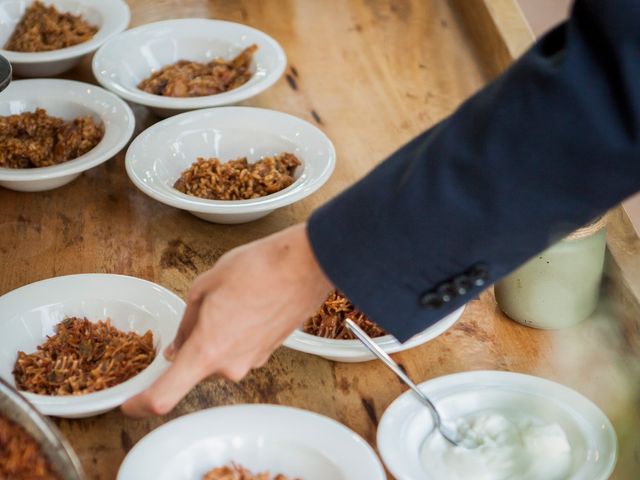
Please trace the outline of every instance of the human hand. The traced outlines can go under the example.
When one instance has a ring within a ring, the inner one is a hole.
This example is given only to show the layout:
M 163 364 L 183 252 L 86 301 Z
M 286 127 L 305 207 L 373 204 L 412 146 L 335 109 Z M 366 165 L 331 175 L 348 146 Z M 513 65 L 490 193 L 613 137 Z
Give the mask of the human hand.
M 121 409 L 128 415 L 137 417 L 166 414 L 201 380 L 215 373 L 237 382 L 252 369 L 263 365 L 287 336 L 307 318 L 312 316 L 325 299 L 332 287 L 319 266 L 310 247 L 305 224 L 299 224 L 278 233 L 232 250 L 221 257 L 214 267 L 195 280 L 187 296 L 187 306 L 175 339 L 164 353 L 172 362 L 171 366 L 150 388 L 125 402 Z

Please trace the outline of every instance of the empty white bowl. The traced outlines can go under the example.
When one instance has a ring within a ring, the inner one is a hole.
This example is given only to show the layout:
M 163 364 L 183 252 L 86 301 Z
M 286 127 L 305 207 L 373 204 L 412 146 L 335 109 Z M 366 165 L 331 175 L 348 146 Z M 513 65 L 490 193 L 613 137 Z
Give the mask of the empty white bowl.
M 133 141 L 126 154 L 126 170 L 133 183 L 147 195 L 165 204 L 188 211 L 202 219 L 218 223 L 242 223 L 251 221 L 266 215 L 276 209 L 303 199 L 318 189 L 328 180 L 335 166 L 335 149 L 326 135 L 314 126 L 294 116 L 271 110 L 248 107 L 224 107 L 189 112 L 166 119 L 148 128 Z M 174 183 L 187 168 L 200 157 L 218 157 L 222 162 L 245 156 L 252 162 L 264 156 L 278 154 L 284 152 L 294 153 L 303 163 L 295 173 L 296 180 L 293 184 L 277 193 L 255 199 L 231 201 L 205 199 L 184 194 L 173 188 Z
M 609 420 L 599 408 L 582 395 L 560 384 L 533 376 L 518 373 L 494 371 L 474 371 L 438 377 L 420 384 L 419 388 L 436 404 L 445 423 L 452 423 L 461 418 L 489 412 L 511 415 L 533 416 L 548 424 L 555 423 L 563 429 L 571 446 L 571 472 L 567 480 L 607 480 L 616 464 L 617 444 L 615 432 Z M 381 418 L 377 434 L 377 446 L 384 463 L 397 480 L 438 480 L 429 475 L 421 459 L 421 448 L 433 429 L 433 421 L 429 412 L 412 391 L 408 391 L 396 399 L 387 409 Z M 540 451 L 544 453 L 544 445 L 539 446 Z
M 91 321 L 111 319 L 111 324 L 123 331 L 133 331 L 143 335 L 147 330 L 152 330 L 156 357 L 147 368 L 126 382 L 101 391 L 75 396 L 50 396 L 21 392 L 41 413 L 48 415 L 71 418 L 78 418 L 96 415 L 115 408 L 131 397 L 142 392 L 169 367 L 161 351 L 173 340 L 184 311 L 184 303 L 179 297 L 163 287 L 141 279 L 126 276 L 105 274 L 79 274 L 48 279 L 33 283 L 10 292 L 0 297 L 0 377 L 13 386 L 15 382 L 12 372 L 19 350 L 30 354 L 54 332 L 54 326 L 69 316 L 87 317 Z
M 83 56 L 96 50 L 107 40 L 112 36 L 125 30 L 130 20 L 130 11 L 128 5 L 122 0 L 41 0 L 46 5 L 52 4 L 60 11 L 80 15 L 91 24 L 96 25 L 99 29 L 95 36 L 87 42 L 61 49 L 44 52 L 16 52 L 3 49 L 27 7 L 31 4 L 33 0 L 1 0 L 0 6 L 0 53 L 11 62 L 15 74 L 27 77 L 35 77 L 54 76 L 73 68 L 80 61 Z
M 75 81 L 52 79 L 31 79 L 12 82 L 0 96 L 0 116 L 18 114 L 42 108 L 46 109 L 48 114 L 70 120 L 79 116 L 90 115 L 104 124 L 104 137 L 93 149 L 78 158 L 59 164 L 46 167 L 22 169 L 0 168 L 0 185 L 13 190 L 33 192 L 47 190 L 59 187 L 72 181 L 84 171 L 94 167 L 113 157 L 127 144 L 133 133 L 135 125 L 135 118 L 129 106 L 118 97 L 97 86 Z
M 329 339 L 306 333 L 301 329 L 297 329 L 284 341 L 284 346 L 299 351 L 316 355 L 334 361 L 349 363 L 370 361 L 375 358 L 363 344 L 357 339 L 351 340 Z M 430 341 L 443 333 L 454 325 L 465 310 L 463 306 L 440 320 L 420 333 L 403 343 L 399 342 L 393 335 L 387 335 L 373 339 L 386 353 L 391 354 L 407 350 Z
M 276 40 L 262 32 L 241 24 L 216 20 L 194 18 L 164 21 L 144 25 L 127 31 L 113 38 L 100 48 L 93 60 L 93 72 L 99 83 L 129 101 L 149 107 L 159 116 L 167 116 L 194 109 L 234 104 L 259 94 L 274 84 L 284 72 L 287 61 L 285 53 Z M 163 67 L 181 60 L 187 60 L 205 63 L 217 57 L 230 59 L 255 42 L 259 47 L 253 58 L 251 79 L 239 87 L 227 92 L 201 97 L 168 97 L 151 94 L 140 90 L 137 86 L 141 81 Z
M 183 416 L 160 427 L 146 436 L 128 453 L 118 473 L 118 480 L 156 479 L 161 480 L 200 480 L 207 471 L 235 462 L 256 473 L 267 471 L 274 475 L 281 473 L 291 479 L 320 480 L 386 480 L 384 470 L 374 451 L 359 435 L 334 420 L 315 413 L 289 407 L 270 405 L 237 405 L 209 409 Z

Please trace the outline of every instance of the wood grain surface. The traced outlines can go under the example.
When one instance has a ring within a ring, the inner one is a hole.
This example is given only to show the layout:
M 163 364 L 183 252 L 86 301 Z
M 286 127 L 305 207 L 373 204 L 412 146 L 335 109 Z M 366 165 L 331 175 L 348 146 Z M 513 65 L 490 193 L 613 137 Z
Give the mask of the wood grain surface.
M 503 1 L 469 1 L 483 10 L 455 9 L 461 1 L 431 0 L 215 0 L 128 0 L 132 11 L 132 26 L 170 18 L 205 17 L 237 21 L 267 32 L 282 44 L 290 60 L 285 77 L 270 90 L 244 104 L 286 111 L 316 124 L 334 141 L 338 156 L 337 170 L 327 185 L 312 197 L 251 224 L 233 226 L 215 225 L 156 202 L 137 191 L 124 173 L 123 152 L 64 187 L 45 193 L 20 193 L 0 189 L 0 294 L 43 278 L 75 273 L 100 272 L 134 275 L 156 282 L 183 296 L 195 276 L 212 266 L 225 251 L 305 219 L 314 208 L 354 182 L 400 145 L 453 111 L 467 97 L 480 88 L 511 55 L 522 50 L 522 20 L 509 9 L 501 24 L 493 23 Z M 436 340 L 395 357 L 417 382 L 462 370 L 493 369 L 532 373 L 562 382 L 589 396 L 610 416 L 620 434 L 621 457 L 615 479 L 631 479 L 639 467 L 637 366 L 638 346 L 625 343 L 621 325 L 606 309 L 575 329 L 554 333 L 529 329 L 507 319 L 498 310 L 491 289 L 469 303 L 460 323 Z M 213 378 L 203 382 L 167 417 L 138 421 L 128 419 L 118 411 L 83 420 L 57 420 L 58 425 L 76 450 L 90 479 L 113 480 L 125 455 L 141 437 L 164 422 L 189 412 L 218 405 L 264 402 L 300 407 L 336 418 L 375 445 L 376 426 L 384 410 L 405 388 L 378 363 L 342 364 L 281 348 L 265 367 L 254 372 L 238 384 Z M 637 308 L 637 300 L 614 254 L 611 258 L 611 298 L 623 296 Z M 487 58 L 491 51 L 477 46 L 481 39 L 516 31 L 517 43 L 497 49 L 498 60 Z M 622 250 L 638 248 L 638 237 L 623 229 L 612 238 Z M 63 76 L 94 83 L 88 57 L 79 67 Z M 138 132 L 158 120 L 143 107 L 134 107 Z M 470 18 L 479 18 L 472 32 L 466 28 Z

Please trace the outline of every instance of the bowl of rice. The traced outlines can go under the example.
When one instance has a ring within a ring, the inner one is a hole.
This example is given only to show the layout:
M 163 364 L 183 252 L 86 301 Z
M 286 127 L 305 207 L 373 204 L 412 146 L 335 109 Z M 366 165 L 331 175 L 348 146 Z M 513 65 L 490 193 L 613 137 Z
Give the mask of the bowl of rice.
M 316 413 L 285 406 L 260 404 L 223 406 L 205 409 L 175 419 L 154 430 L 138 442 L 125 457 L 116 480 L 162 479 L 181 480 L 384 480 L 386 476 L 382 464 L 369 444 L 355 432 L 333 419 Z
M 80 418 L 100 414 L 117 407 L 149 386 L 165 371 L 169 364 L 162 354 L 165 347 L 173 340 L 184 311 L 184 302 L 176 295 L 159 285 L 134 277 L 106 274 L 78 274 L 42 280 L 14 290 L 0 297 L 0 310 L 4 313 L 0 325 L 0 378 L 16 389 L 43 414 L 69 418 Z
M 141 133 L 131 144 L 126 155 L 126 170 L 133 183 L 145 194 L 166 205 L 187 211 L 200 218 L 210 222 L 230 224 L 253 221 L 283 207 L 302 200 L 316 191 L 330 178 L 335 165 L 335 149 L 326 135 L 316 127 L 294 116 L 271 110 L 248 107 L 220 107 L 189 112 L 163 120 Z
M 79 63 L 83 56 L 92 53 L 111 37 L 127 28 L 130 18 L 129 6 L 122 0 L 3 0 L 0 4 L 0 53 L 10 61 L 16 74 L 25 77 L 48 77 L 58 75 L 72 68 Z
M 60 187 L 72 181 L 84 172 L 112 158 L 127 144 L 134 131 L 135 119 L 131 108 L 121 99 L 99 87 L 81 82 L 57 79 L 30 79 L 13 81 L 0 96 L 0 186 L 19 191 L 31 192 L 48 190 Z
M 369 361 L 375 358 L 363 344 L 353 336 L 346 326 L 345 319 L 349 318 L 353 321 L 373 339 L 386 353 L 391 354 L 410 349 L 423 344 L 437 337 L 453 326 L 461 316 L 464 310 L 464 306 L 441 319 L 403 343 L 399 341 L 370 319 L 354 305 L 340 292 L 333 290 L 315 315 L 306 320 L 300 328 L 295 330 L 284 342 L 284 346 L 299 351 L 323 357 L 330 360 L 349 363 Z
M 187 18 L 155 22 L 133 28 L 114 37 L 104 44 L 95 55 L 92 64 L 93 73 L 100 84 L 128 101 L 148 107 L 158 116 L 165 117 L 196 109 L 235 104 L 260 94 L 275 84 L 283 74 L 287 63 L 285 52 L 277 41 L 267 34 L 252 27 L 232 22 L 202 18 Z

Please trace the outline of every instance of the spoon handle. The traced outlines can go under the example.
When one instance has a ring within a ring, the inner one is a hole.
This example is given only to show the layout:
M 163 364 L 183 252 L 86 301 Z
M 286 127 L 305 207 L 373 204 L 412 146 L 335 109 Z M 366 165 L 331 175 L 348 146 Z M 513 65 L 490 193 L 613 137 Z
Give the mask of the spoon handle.
M 421 401 L 429 408 L 436 428 L 440 430 L 441 424 L 440 417 L 432 402 L 428 398 L 406 374 L 394 360 L 378 345 L 352 320 L 347 318 L 346 321 L 347 326 L 352 333 L 379 359 L 390 369 L 407 385 L 416 393 Z

